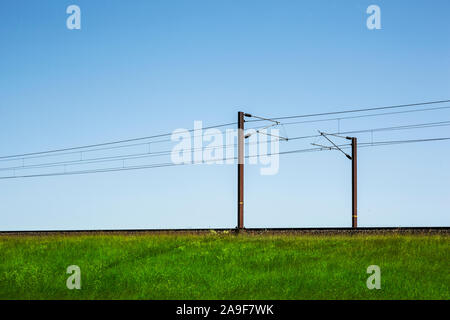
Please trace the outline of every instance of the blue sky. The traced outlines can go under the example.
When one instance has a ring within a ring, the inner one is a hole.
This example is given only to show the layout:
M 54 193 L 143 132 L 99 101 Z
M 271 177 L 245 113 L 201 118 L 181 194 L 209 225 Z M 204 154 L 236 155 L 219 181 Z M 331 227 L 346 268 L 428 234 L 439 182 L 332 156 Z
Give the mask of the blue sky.
M 130 1 L 2 1 L 0 8 L 0 156 L 166 133 L 178 128 L 192 128 L 194 120 L 202 120 L 205 125 L 232 122 L 240 110 L 262 116 L 283 116 L 445 99 L 450 98 L 450 26 L 448 1 Z M 0 180 L 0 230 L 146 228 L 232 227 L 236 224 L 236 166 L 218 166 L 190 166 L 87 175 Z M 360 149 L 359 154 L 359 225 L 364 226 L 450 226 L 449 204 L 450 194 L 449 141 Z M 258 167 L 247 167 L 245 185 L 245 222 L 247 227 L 279 227 L 350 226 L 351 201 L 350 162 L 336 151 L 282 156 L 279 175 L 260 177 Z M 341 131 L 450 120 L 449 109 L 431 112 L 341 121 Z M 448 126 L 414 131 L 377 134 L 375 139 L 386 140 L 450 136 Z M 287 127 L 288 136 L 315 133 L 317 129 L 336 131 L 336 122 Z M 81 7 L 81 30 L 68 30 L 66 9 L 71 3 Z M 381 30 L 368 30 L 366 9 L 371 3 L 381 7 Z M 308 143 L 288 142 L 281 150 L 309 147 Z M 357 135 L 361 142 L 369 140 L 368 135 Z

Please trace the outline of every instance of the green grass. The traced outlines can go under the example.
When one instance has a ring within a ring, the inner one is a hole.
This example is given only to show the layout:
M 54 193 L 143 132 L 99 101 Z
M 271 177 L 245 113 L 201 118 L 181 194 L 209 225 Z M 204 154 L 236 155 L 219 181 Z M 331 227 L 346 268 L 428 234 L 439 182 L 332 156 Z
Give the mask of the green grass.
M 449 260 L 450 238 L 446 235 L 401 235 L 305 236 L 281 235 L 277 236 L 227 235 L 105 235 L 20 237 L 16 236 L 0 236 L 0 299 L 449 299 Z M 77 265 L 81 268 L 82 290 L 68 290 L 66 286 L 66 268 L 70 265 Z M 366 288 L 367 270 L 368 265 L 378 265 L 381 269 L 381 290 L 370 290 Z

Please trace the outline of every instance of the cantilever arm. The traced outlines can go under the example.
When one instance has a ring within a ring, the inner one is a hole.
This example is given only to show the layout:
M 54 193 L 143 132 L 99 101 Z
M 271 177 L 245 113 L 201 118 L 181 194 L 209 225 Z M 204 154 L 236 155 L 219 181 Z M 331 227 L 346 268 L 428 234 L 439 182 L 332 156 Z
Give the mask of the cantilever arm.
M 320 131 L 319 130 L 320 135 L 327 139 L 335 148 L 343 153 L 348 159 L 352 160 L 352 157 L 345 152 L 330 139 L 326 136 L 326 133 L 324 133 Z

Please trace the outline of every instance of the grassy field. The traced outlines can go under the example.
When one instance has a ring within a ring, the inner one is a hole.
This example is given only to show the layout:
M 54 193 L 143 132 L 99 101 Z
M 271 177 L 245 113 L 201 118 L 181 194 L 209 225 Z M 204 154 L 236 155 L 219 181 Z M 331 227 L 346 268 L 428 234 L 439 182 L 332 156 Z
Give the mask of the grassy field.
M 98 235 L 44 236 L 0 236 L 0 299 L 448 299 L 450 295 L 449 253 L 450 237 L 446 235 L 344 235 L 322 236 L 288 235 L 269 236 L 218 234 L 204 235 Z M 81 290 L 68 290 L 66 286 L 66 268 L 70 265 L 78 265 L 81 269 Z M 370 290 L 366 288 L 367 270 L 368 265 L 378 265 L 381 269 L 381 290 Z

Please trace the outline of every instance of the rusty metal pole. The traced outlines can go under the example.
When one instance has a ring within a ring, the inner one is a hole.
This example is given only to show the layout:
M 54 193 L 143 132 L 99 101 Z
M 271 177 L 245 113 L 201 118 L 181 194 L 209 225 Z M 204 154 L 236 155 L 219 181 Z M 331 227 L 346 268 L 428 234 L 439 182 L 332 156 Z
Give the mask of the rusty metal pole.
M 240 230 L 244 229 L 244 112 L 238 112 L 238 204 L 237 229 Z
M 352 139 L 351 137 L 352 155 L 352 228 L 357 228 L 357 138 L 353 137 Z

